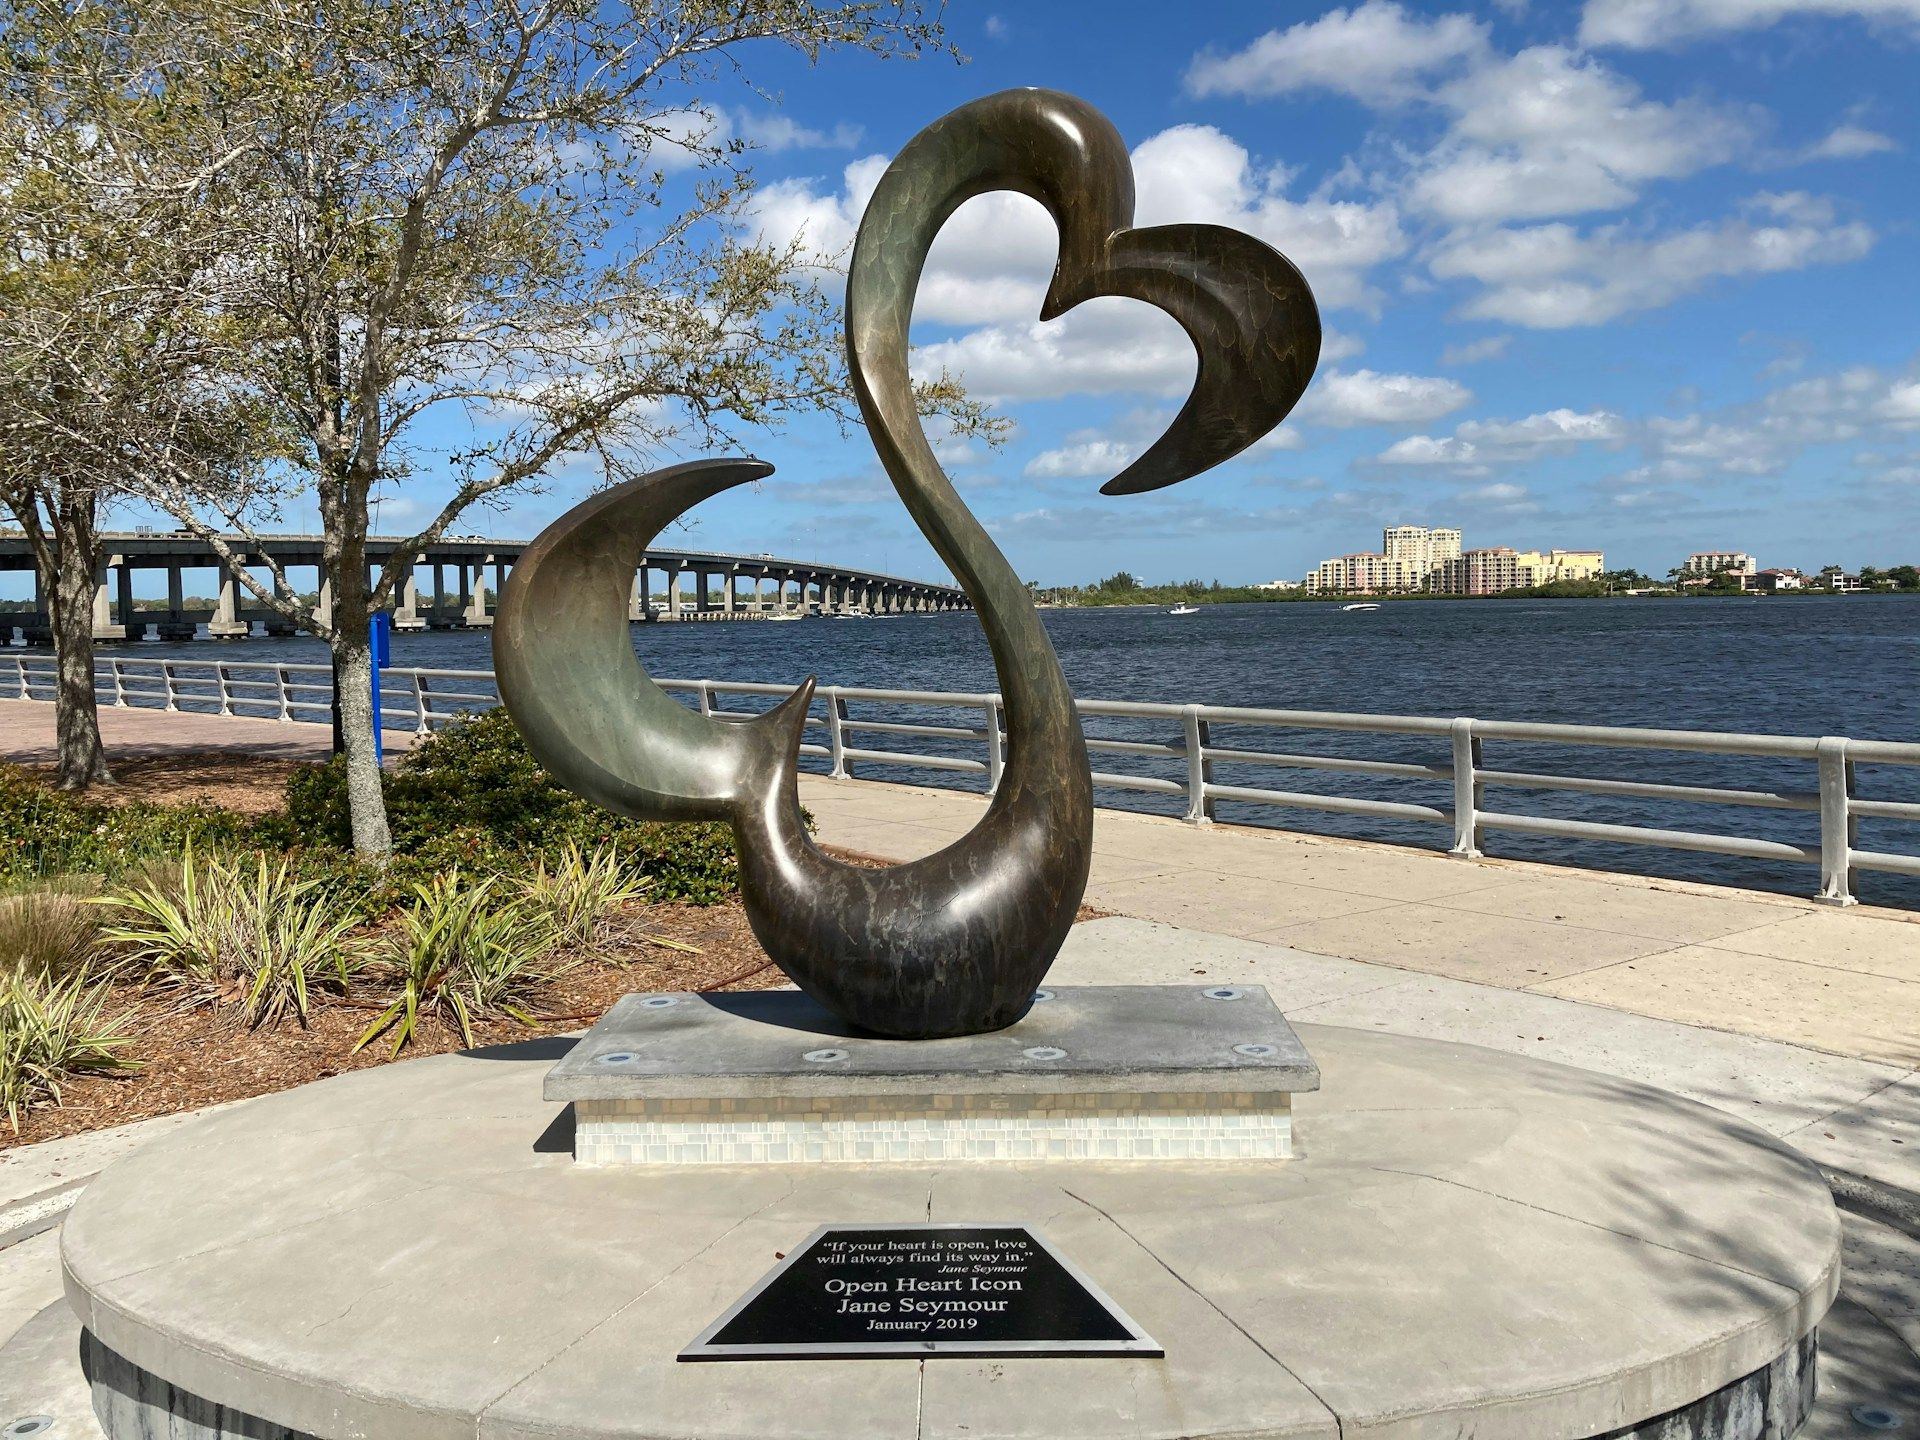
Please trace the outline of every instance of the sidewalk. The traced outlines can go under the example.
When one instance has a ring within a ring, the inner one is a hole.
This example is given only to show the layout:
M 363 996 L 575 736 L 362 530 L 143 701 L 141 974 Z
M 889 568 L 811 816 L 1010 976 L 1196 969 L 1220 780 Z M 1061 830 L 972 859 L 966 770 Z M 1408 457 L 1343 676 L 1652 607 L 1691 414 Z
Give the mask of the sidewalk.
M 1095 816 L 1095 853 L 1086 902 L 1102 910 L 1338 958 L 1588 1004 L 1805 1047 L 1912 1071 L 1920 1065 L 1920 914 L 1864 907 L 1841 910 L 1763 893 L 1509 861 L 1463 861 L 1415 850 L 1228 825 L 1193 827 L 1181 821 L 1102 809 Z M 820 841 L 896 861 L 932 852 L 964 833 L 984 810 L 985 798 L 974 794 L 802 776 L 802 801 L 816 816 Z

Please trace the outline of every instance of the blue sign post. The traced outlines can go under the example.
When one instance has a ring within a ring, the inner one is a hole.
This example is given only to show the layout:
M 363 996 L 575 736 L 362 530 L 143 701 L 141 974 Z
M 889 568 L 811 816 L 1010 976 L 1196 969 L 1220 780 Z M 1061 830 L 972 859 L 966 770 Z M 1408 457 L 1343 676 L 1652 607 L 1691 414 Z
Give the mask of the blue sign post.
M 390 664 L 391 615 L 383 611 L 375 611 L 370 615 L 369 634 L 372 664 L 371 673 L 371 694 L 373 727 L 377 763 L 384 764 L 384 754 L 382 734 L 382 703 L 381 670 Z

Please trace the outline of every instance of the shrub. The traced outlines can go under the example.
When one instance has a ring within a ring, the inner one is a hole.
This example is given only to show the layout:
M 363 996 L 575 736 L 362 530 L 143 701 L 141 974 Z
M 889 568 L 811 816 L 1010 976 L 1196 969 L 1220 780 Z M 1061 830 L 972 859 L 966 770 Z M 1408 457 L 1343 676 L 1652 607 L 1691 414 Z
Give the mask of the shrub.
M 0 898 L 0 975 L 19 974 L 45 980 L 59 980 L 86 967 L 100 943 L 101 911 L 86 898 L 99 887 L 91 877 L 70 877 L 44 883 L 32 890 Z
M 256 822 L 250 817 L 204 804 L 157 806 L 143 801 L 114 807 L 48 788 L 38 777 L 15 766 L 0 766 L 0 881 L 16 883 L 75 873 L 114 875 L 153 858 L 177 855 L 190 844 L 206 850 L 251 842 Z
M 327 894 L 317 880 L 295 876 L 287 860 L 271 867 L 265 854 L 228 862 L 215 855 L 197 863 L 190 847 L 182 861 L 176 890 L 159 877 L 97 900 L 123 918 L 102 927 L 101 936 L 143 967 L 150 983 L 179 991 L 188 1005 L 238 1003 L 249 1026 L 272 1025 L 291 1014 L 305 1025 L 312 985 L 329 980 L 344 988 L 350 970 L 346 938 L 359 917 Z
M 42 1103 L 59 1103 L 64 1082 L 79 1075 L 121 1072 L 137 1068 L 137 1063 L 117 1053 L 130 1041 L 125 1032 L 126 1016 L 106 1018 L 107 986 L 90 980 L 83 970 L 60 980 L 43 981 L 20 973 L 0 979 L 0 1102 L 16 1135 L 25 1110 Z
M 622 819 L 561 787 L 537 764 L 503 709 L 458 718 L 414 748 L 383 777 L 400 881 L 413 883 L 455 865 L 474 872 L 521 875 L 542 860 L 563 864 L 569 846 L 583 852 L 617 849 L 632 870 L 647 878 L 649 899 L 713 905 L 737 893 L 737 863 L 731 831 L 723 824 L 652 824 Z M 287 846 L 319 843 L 344 851 L 352 845 L 343 761 L 338 759 L 298 772 L 288 784 L 286 815 L 265 821 L 262 836 Z
M 535 1023 L 523 1005 L 556 972 L 542 963 L 556 938 L 550 914 L 524 896 L 503 895 L 500 877 L 468 878 L 456 868 L 413 887 L 413 900 L 401 916 L 392 965 L 402 993 L 355 1042 L 358 1051 L 390 1028 L 395 1030 L 394 1056 L 410 1041 L 421 1015 L 451 1016 L 466 1045 L 473 1045 L 472 1018 L 503 1014 L 525 1024 Z
M 594 939 L 609 914 L 619 906 L 639 897 L 647 888 L 646 880 L 635 881 L 615 849 L 601 849 L 589 860 L 575 844 L 568 842 L 559 861 L 550 869 L 542 856 L 533 875 L 524 883 L 523 893 L 528 903 L 545 915 L 558 945 L 572 947 L 586 946 Z

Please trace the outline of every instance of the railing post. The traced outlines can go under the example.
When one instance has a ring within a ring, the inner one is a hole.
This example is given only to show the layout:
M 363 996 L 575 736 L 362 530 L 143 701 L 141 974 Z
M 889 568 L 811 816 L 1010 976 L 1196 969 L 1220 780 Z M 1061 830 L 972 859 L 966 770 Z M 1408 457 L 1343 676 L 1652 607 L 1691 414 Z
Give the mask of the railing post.
M 113 697 L 112 704 L 117 707 L 126 707 L 128 703 L 124 686 L 124 671 L 119 657 L 113 657 L 108 660 L 109 670 L 113 683 Z
M 702 716 L 711 716 L 713 707 L 712 702 L 711 684 L 709 680 L 703 679 L 697 682 L 697 696 L 699 712 Z
M 173 662 L 162 662 L 162 673 L 164 685 L 164 709 L 170 712 L 178 710 Z
M 1483 856 L 1478 844 L 1478 821 L 1480 790 L 1477 774 L 1481 761 L 1481 743 L 1473 732 L 1474 721 L 1469 718 L 1455 718 L 1450 725 L 1454 810 L 1454 842 L 1448 853 L 1458 858 L 1475 859 Z
M 28 673 L 24 658 L 19 656 L 10 656 L 15 668 L 19 692 L 18 698 L 22 700 L 32 700 L 32 696 L 28 681 Z
M 1853 766 L 1847 759 L 1848 740 L 1840 737 L 1820 738 L 1816 747 L 1820 797 L 1821 885 L 1815 902 L 1837 906 L 1850 906 L 1859 903 L 1851 891 L 1851 854 L 1854 844 L 1856 823 L 1850 811 L 1854 780 Z
M 997 792 L 1003 776 L 1005 757 L 1002 741 L 1001 721 L 1002 705 L 1000 697 L 996 695 L 987 701 L 984 708 L 987 748 L 987 793 L 991 795 Z
M 276 666 L 276 674 L 279 709 L 278 720 L 284 723 L 291 723 L 293 719 L 291 704 L 291 678 L 286 665 Z
M 850 763 L 847 759 L 844 726 L 848 717 L 846 700 L 836 686 L 826 691 L 829 744 L 831 761 L 830 778 L 841 779 L 854 778 Z
M 219 715 L 224 716 L 232 716 L 228 669 L 224 663 L 216 663 L 217 692 L 220 704 Z
M 425 673 L 415 672 L 412 676 L 414 687 L 417 726 L 416 735 L 424 736 L 431 733 L 430 718 L 430 690 L 428 678 Z
M 1212 765 L 1206 753 L 1210 740 L 1210 727 L 1202 717 L 1202 706 L 1189 705 L 1183 708 L 1185 746 L 1187 765 L 1187 789 L 1188 809 L 1185 819 L 1192 824 L 1211 824 L 1214 819 L 1214 803 L 1206 792 L 1212 778 Z

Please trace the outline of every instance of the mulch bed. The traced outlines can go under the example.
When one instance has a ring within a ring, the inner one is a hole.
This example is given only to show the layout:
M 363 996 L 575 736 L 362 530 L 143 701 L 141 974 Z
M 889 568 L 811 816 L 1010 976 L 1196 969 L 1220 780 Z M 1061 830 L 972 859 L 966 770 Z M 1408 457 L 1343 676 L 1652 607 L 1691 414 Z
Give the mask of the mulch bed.
M 351 1047 L 389 1000 L 382 989 L 366 982 L 350 996 L 315 995 L 306 1028 L 291 1020 L 271 1029 L 247 1030 L 227 1011 L 178 1009 L 173 997 L 150 995 L 133 983 L 117 986 L 110 1011 L 130 1014 L 128 1055 L 142 1066 L 128 1076 L 79 1078 L 64 1085 L 62 1103 L 28 1111 L 16 1135 L 0 1113 L 0 1150 L 286 1089 L 331 1075 L 390 1062 L 392 1041 L 376 1040 L 355 1054 Z M 616 915 L 591 956 L 547 986 L 534 1013 L 541 1023 L 530 1027 L 511 1020 L 480 1022 L 473 1029 L 479 1046 L 507 1043 L 586 1029 L 622 995 L 638 991 L 708 991 L 776 988 L 789 982 L 758 946 L 738 901 L 710 907 L 636 903 Z M 93 788 L 88 797 L 112 804 L 141 799 L 177 804 L 196 798 L 256 815 L 279 809 L 296 763 L 215 751 L 115 760 L 116 785 Z M 424 1016 L 401 1059 L 462 1049 L 458 1029 Z M 879 868 L 888 862 L 826 846 L 838 860 Z M 698 948 L 692 954 L 654 943 L 658 938 Z M 1105 913 L 1082 905 L 1079 922 Z
M 216 751 L 175 753 L 160 757 L 109 758 L 115 784 L 90 787 L 85 798 L 105 805 L 145 801 L 157 804 L 183 804 L 200 801 L 249 814 L 267 814 L 281 809 L 289 779 L 305 762 Z M 23 768 L 51 776 L 54 766 L 43 764 Z
M 388 1001 L 376 987 L 347 997 L 317 996 L 305 1028 L 290 1020 L 272 1029 L 248 1030 L 229 1011 L 178 1009 L 172 997 L 151 995 L 130 984 L 119 987 L 110 1008 L 130 1013 L 132 1042 L 123 1053 L 141 1062 L 141 1070 L 119 1077 L 88 1077 L 64 1084 L 62 1104 L 28 1111 L 16 1136 L 0 1117 L 0 1150 L 277 1091 L 340 1073 L 383 1064 L 393 1058 L 391 1039 L 374 1041 L 355 1054 L 351 1047 Z M 615 917 L 594 956 L 548 985 L 533 1013 L 544 1023 L 531 1027 L 509 1020 L 476 1023 L 473 1037 L 480 1046 L 507 1043 L 584 1029 L 624 994 L 636 991 L 764 989 L 787 983 L 758 946 L 737 903 L 718 906 L 634 905 Z M 401 1059 L 463 1049 L 457 1028 L 423 1017 Z M 655 937 L 699 947 L 693 955 L 653 943 Z

